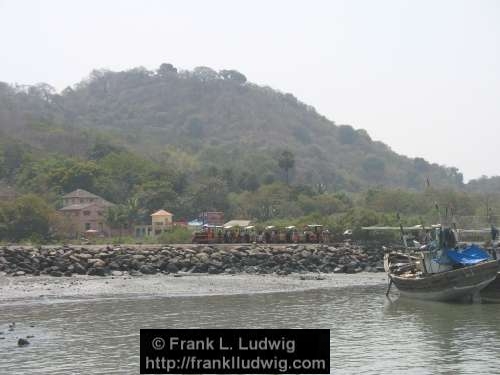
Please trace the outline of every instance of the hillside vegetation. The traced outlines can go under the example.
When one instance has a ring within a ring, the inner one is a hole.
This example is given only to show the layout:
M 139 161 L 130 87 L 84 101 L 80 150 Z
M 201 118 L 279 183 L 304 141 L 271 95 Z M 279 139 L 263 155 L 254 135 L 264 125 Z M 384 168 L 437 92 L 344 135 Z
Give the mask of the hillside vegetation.
M 116 143 L 149 158 L 157 158 L 162 154 L 176 154 L 173 158 L 182 159 L 200 169 L 213 166 L 219 169 L 228 168 L 253 174 L 261 182 L 282 177 L 276 161 L 278 153 L 285 148 L 291 149 L 296 158 L 293 178 L 296 183 L 325 184 L 331 188 L 357 191 L 367 186 L 384 186 L 421 189 L 428 176 L 436 187 L 461 187 L 463 177 L 455 167 L 447 168 L 429 163 L 421 158 L 412 159 L 396 154 L 386 144 L 372 141 L 364 130 L 356 130 L 347 125 L 338 126 L 316 112 L 314 108 L 299 101 L 291 94 L 285 94 L 267 87 L 261 87 L 248 82 L 242 73 L 227 70 L 216 72 L 206 66 L 189 71 L 179 71 L 169 64 L 163 64 L 156 72 L 138 68 L 123 72 L 94 71 L 89 78 L 58 94 L 47 83 L 31 87 L 11 87 L 4 84 L 0 86 L 0 128 L 12 136 L 44 150 L 56 151 L 75 156 L 85 156 L 98 134 L 106 135 Z
M 215 71 L 204 66 L 190 71 L 179 71 L 170 64 L 163 64 L 156 72 L 138 68 L 123 72 L 95 71 L 85 80 L 58 93 L 50 85 L 14 86 L 0 82 L 0 197 L 3 190 L 16 191 L 21 197 L 16 201 L 0 202 L 0 238 L 19 240 L 28 234 L 12 234 L 17 228 L 38 226 L 42 229 L 39 238 L 49 238 L 60 225 L 52 211 L 59 206 L 61 195 L 77 188 L 88 190 L 118 204 L 128 223 L 148 222 L 151 211 L 164 207 L 175 213 L 177 219 L 194 217 L 203 210 L 223 210 L 228 218 L 250 218 L 260 222 L 287 223 L 321 222 L 341 230 L 346 227 L 395 222 L 395 211 L 403 212 L 408 223 L 433 222 L 436 217 L 433 201 L 437 200 L 462 215 L 494 215 L 500 207 L 498 178 L 484 178 L 465 184 L 458 169 L 430 163 L 420 157 L 412 159 L 396 154 L 385 144 L 371 140 L 366 132 L 347 125 L 336 125 L 291 95 L 247 82 L 245 75 L 233 70 Z M 24 224 L 28 207 L 37 207 L 39 220 Z M 426 187 L 426 179 L 431 180 L 431 187 Z M 54 223 L 40 226 L 48 220 Z

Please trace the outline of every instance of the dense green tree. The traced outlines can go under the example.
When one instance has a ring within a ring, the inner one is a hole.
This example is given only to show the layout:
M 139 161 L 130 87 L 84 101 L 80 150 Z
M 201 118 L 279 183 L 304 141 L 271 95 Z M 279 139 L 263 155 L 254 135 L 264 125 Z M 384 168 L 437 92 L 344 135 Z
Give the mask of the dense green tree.
M 356 132 L 351 126 L 345 125 L 341 125 L 338 129 L 340 142 L 344 144 L 352 144 L 356 141 L 357 137 L 357 133 Z
M 0 146 L 0 160 L 2 164 L 2 168 L 3 174 L 7 177 L 13 177 L 17 171 L 21 168 L 26 161 L 29 156 L 22 144 L 18 142 L 8 142 Z
M 220 77 L 218 73 L 214 70 L 208 67 L 203 66 L 199 66 L 199 67 L 194 68 L 193 73 L 194 76 L 202 81 L 212 81 L 216 80 Z
M 135 196 L 138 200 L 138 204 L 147 212 L 146 221 L 150 221 L 149 214 L 160 209 L 166 209 L 177 213 L 177 210 L 180 209 L 177 199 L 177 195 L 169 181 L 163 180 L 153 180 L 145 183 L 140 186 L 139 190 Z
M 198 208 L 199 212 L 206 211 L 223 211 L 228 207 L 227 196 L 228 192 L 226 183 L 221 177 L 206 177 L 199 183 L 191 187 L 191 194 L 194 207 Z
M 222 172 L 222 177 L 225 181 L 226 185 L 230 191 L 235 191 L 237 187 L 236 186 L 236 179 L 234 171 L 232 168 L 224 168 Z
M 190 116 L 186 121 L 186 133 L 189 137 L 193 137 L 196 139 L 202 137 L 204 134 L 203 124 L 201 119 L 197 116 Z
M 500 176 L 496 176 L 489 178 L 486 176 L 479 177 L 481 178 L 471 180 L 467 185 L 468 191 L 475 191 L 487 193 L 500 193 Z
M 218 73 L 223 79 L 232 81 L 239 84 L 244 84 L 247 80 L 246 76 L 239 72 L 235 70 L 222 70 Z
M 254 191 L 258 189 L 260 184 L 256 175 L 256 174 L 244 171 L 239 177 L 238 180 L 238 187 L 242 190 Z
M 446 169 L 448 177 L 453 181 L 454 181 L 457 186 L 462 186 L 463 184 L 463 174 L 459 172 L 459 170 L 455 167 L 451 167 Z
M 415 168 L 418 172 L 423 173 L 427 172 L 430 168 L 430 164 L 422 158 L 418 157 L 414 159 L 414 164 Z
M 67 193 L 79 188 L 92 191 L 94 190 L 96 180 L 99 174 L 99 169 L 96 163 L 92 161 L 83 161 L 67 159 L 60 164 L 59 166 L 54 168 L 49 171 L 48 180 L 50 185 L 59 187 L 61 191 Z
M 130 198 L 126 201 L 125 205 L 125 209 L 127 214 L 127 225 L 130 230 L 134 225 L 141 222 L 144 215 L 144 210 L 141 206 L 138 198 L 134 197 L 135 198 Z
M 116 205 L 109 208 L 106 213 L 105 218 L 106 222 L 110 228 L 114 229 L 119 231 L 119 238 L 121 239 L 123 232 L 126 228 L 129 222 L 129 211 L 126 205 Z
M 165 77 L 171 74 L 177 74 L 177 68 L 175 68 L 172 64 L 168 63 L 162 63 L 157 71 L 158 75 L 162 77 Z
M 365 175 L 369 179 L 377 182 L 382 181 L 385 173 L 386 166 L 384 161 L 379 158 L 375 157 L 368 157 L 363 161 L 362 165 L 363 171 Z
M 89 158 L 93 160 L 98 160 L 103 158 L 107 156 L 112 153 L 118 153 L 125 150 L 115 145 L 111 142 L 107 140 L 101 138 L 96 140 L 95 144 L 94 144 L 89 153 Z
M 17 242 L 23 240 L 47 241 L 53 236 L 51 225 L 54 221 L 55 217 L 55 213 L 54 209 L 39 197 L 31 194 L 19 197 L 14 201 L 0 206 L 0 231 L 6 240 Z
M 114 202 L 123 202 L 134 194 L 133 193 L 145 179 L 148 173 L 150 173 L 153 166 L 151 162 L 137 156 L 128 152 L 122 152 L 118 153 L 112 153 L 100 160 L 99 165 L 102 173 L 95 183 L 99 187 L 98 192 L 109 199 Z M 108 194 L 112 191 L 112 195 Z
M 16 175 L 16 182 L 22 192 L 34 192 L 45 196 L 53 194 L 60 195 L 75 189 L 80 188 L 93 191 L 97 177 L 99 176 L 99 169 L 95 162 L 58 156 L 39 160 L 34 160 L 24 165 Z

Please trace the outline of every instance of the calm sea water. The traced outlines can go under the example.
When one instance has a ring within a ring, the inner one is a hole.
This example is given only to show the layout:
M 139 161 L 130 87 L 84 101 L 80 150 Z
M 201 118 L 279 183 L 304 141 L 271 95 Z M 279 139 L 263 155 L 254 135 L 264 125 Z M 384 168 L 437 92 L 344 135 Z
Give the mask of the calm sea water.
M 500 374 L 500 304 L 452 304 L 419 302 L 400 299 L 391 303 L 384 297 L 385 285 L 299 292 L 250 295 L 160 298 L 107 298 L 83 300 L 57 300 L 44 303 L 0 304 L 0 330 L 6 339 L 0 340 L 0 374 L 139 374 L 139 328 L 329 328 L 331 332 L 331 373 L 360 374 L 399 373 L 424 374 L 430 373 L 463 374 Z M 30 346 L 18 349 L 16 336 L 35 335 Z M 15 332 L 7 332 L 7 324 L 11 321 L 17 321 Z

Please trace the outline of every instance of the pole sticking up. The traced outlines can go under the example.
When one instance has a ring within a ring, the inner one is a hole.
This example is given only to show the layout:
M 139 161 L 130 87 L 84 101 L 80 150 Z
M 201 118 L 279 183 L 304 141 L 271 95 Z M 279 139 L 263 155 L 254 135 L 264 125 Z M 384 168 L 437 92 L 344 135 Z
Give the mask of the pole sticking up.
M 389 283 L 386 293 L 386 297 L 388 297 L 393 281 L 390 277 L 389 279 Z
M 407 239 L 407 237 L 404 231 L 399 212 L 398 212 L 396 216 L 398 220 L 401 234 L 401 238 L 405 247 L 405 248 L 409 263 L 411 266 L 413 263 L 413 261 L 408 250 Z M 390 288 L 390 287 L 391 283 L 389 286 L 389 290 Z M 392 284 L 392 279 L 391 282 Z
M 406 237 L 401 220 L 401 218 L 399 212 L 396 215 L 400 229 L 401 239 L 405 247 L 406 250 L 407 248 L 407 241 Z

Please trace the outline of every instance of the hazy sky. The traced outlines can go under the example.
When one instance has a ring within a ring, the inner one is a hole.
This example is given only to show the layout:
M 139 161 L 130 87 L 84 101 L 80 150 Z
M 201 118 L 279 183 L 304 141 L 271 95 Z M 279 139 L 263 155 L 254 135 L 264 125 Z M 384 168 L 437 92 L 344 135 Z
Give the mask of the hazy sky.
M 216 69 L 233 68 L 245 74 L 250 81 L 291 93 L 337 123 L 366 129 L 373 139 L 384 141 L 395 151 L 410 156 L 422 156 L 433 162 L 458 167 L 468 179 L 483 175 L 500 175 L 500 1 L 472 0 L 314 1 L 255 1 L 201 1 L 124 1 L 50 1 L 0 0 L 0 81 L 28 84 L 46 82 L 60 89 L 77 82 L 96 68 L 121 70 L 139 66 L 154 69 L 164 62 L 170 62 L 179 68 L 190 69 L 202 65 Z

